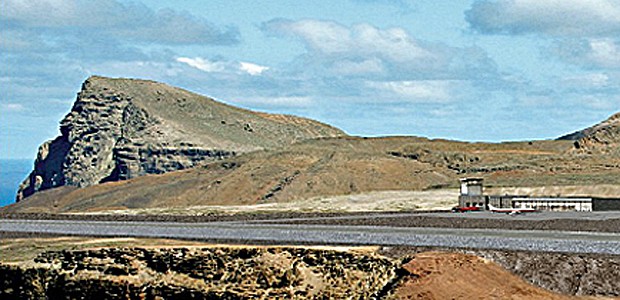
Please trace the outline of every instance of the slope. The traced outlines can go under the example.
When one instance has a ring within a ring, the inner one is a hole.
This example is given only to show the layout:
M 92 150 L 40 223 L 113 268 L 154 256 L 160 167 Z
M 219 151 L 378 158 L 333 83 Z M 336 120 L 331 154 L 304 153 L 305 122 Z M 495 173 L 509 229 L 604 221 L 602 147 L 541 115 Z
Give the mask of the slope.
M 570 150 L 572 146 L 571 141 L 543 141 L 499 144 L 469 143 L 408 137 L 369 138 L 341 137 L 306 141 L 284 148 L 253 152 L 205 164 L 191 169 L 158 175 L 148 175 L 125 181 L 106 183 L 82 189 L 64 187 L 38 193 L 28 199 L 0 210 L 6 212 L 74 212 L 97 211 L 132 208 L 149 208 L 192 207 L 208 205 L 245 205 L 267 203 L 282 203 L 327 196 L 361 194 L 376 191 L 392 191 L 399 190 L 418 191 L 449 187 L 456 188 L 460 176 L 484 176 L 488 187 L 542 186 L 565 185 L 620 185 L 620 167 L 620 157 L 574 154 Z
M 584 297 L 572 297 L 551 292 L 532 285 L 520 278 L 510 273 L 496 264 L 472 255 L 468 255 L 453 253 L 428 252 L 418 254 L 408 263 L 403 266 L 407 273 L 406 279 L 397 286 L 389 298 L 394 299 L 526 299 L 587 299 Z
M 132 178 L 148 174 L 156 174 L 188 168 L 204 161 L 212 161 L 242 153 L 285 146 L 301 140 L 345 135 L 340 130 L 312 120 L 291 116 L 260 113 L 233 107 L 185 90 L 152 81 L 129 79 L 115 79 L 93 76 L 85 81 L 69 114 L 61 121 L 60 128 L 61 136 L 40 146 L 33 171 L 20 188 L 17 199 L 21 199 L 41 190 L 64 185 L 84 187 L 108 181 L 114 181 Z
M 562 140 L 573 140 L 576 151 L 583 152 L 592 151 L 620 153 L 620 113 L 617 113 L 606 120 L 593 126 L 559 138 Z

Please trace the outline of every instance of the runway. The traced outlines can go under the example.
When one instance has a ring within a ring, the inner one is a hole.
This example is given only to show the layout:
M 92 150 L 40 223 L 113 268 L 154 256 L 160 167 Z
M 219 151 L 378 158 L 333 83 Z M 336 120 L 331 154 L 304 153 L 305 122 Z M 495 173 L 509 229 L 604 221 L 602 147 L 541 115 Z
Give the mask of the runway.
M 556 231 L 481 229 L 428 228 L 414 227 L 363 226 L 287 224 L 266 224 L 241 221 L 237 222 L 188 223 L 168 222 L 129 222 L 58 220 L 13 220 L 1 219 L 0 224 L 0 232 L 30 232 L 72 235 L 179 238 L 187 239 L 241 241 L 247 243 L 263 241 L 272 241 L 280 243 L 347 244 L 358 245 L 419 246 L 520 250 L 552 252 L 620 254 L 620 234 L 611 233 Z

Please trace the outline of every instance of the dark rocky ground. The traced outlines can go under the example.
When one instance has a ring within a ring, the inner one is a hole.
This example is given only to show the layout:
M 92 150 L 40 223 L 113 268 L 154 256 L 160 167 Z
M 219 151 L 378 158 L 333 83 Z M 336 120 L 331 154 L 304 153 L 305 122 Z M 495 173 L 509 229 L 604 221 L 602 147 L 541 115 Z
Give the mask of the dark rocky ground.
M 0 265 L 0 299 L 37 299 L 42 298 L 73 299 L 272 299 L 368 299 L 380 296 L 384 287 L 396 278 L 396 265 L 392 260 L 369 253 L 356 253 L 323 249 L 315 249 L 271 247 L 212 247 L 208 248 L 107 248 L 95 250 L 71 251 L 50 251 L 42 253 L 34 259 L 35 264 L 30 267 L 11 265 Z
M 241 214 L 189 216 L 163 215 L 80 215 L 58 214 L 8 213 L 0 213 L 0 219 L 32 219 L 65 220 L 116 221 L 190 222 L 252 221 L 262 221 L 267 220 L 275 223 L 300 224 L 368 226 L 422 227 L 459 228 L 480 228 L 526 230 L 538 230 L 579 231 L 620 233 L 620 218 L 598 219 L 577 218 L 537 219 L 522 219 L 518 217 L 500 219 L 494 218 L 443 217 L 429 214 L 438 212 L 424 212 L 416 211 L 409 215 L 403 215 L 404 212 L 369 212 L 347 213 L 303 213 L 293 212 L 271 213 L 245 213 Z
M 419 214 L 421 215 L 387 217 L 375 218 L 371 216 L 367 218 L 343 219 L 315 219 L 282 221 L 288 224 L 342 225 L 359 226 L 383 226 L 406 227 L 429 227 L 452 228 L 480 228 L 501 229 L 524 230 L 544 230 L 567 231 L 579 231 L 602 232 L 616 233 L 620 232 L 620 218 L 602 220 L 582 219 L 567 219 L 561 218 L 555 219 L 533 220 L 524 220 L 517 217 L 510 219 L 484 218 L 470 218 L 442 217 Z M 272 222 L 279 222 L 275 220 Z

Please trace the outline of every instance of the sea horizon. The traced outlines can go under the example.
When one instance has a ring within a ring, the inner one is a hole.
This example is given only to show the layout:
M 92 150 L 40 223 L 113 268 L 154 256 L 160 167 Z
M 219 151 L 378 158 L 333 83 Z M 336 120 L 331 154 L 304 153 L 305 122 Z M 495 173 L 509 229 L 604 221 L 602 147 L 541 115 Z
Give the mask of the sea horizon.
M 23 180 L 27 177 L 33 166 L 33 159 L 0 159 L 0 206 L 4 206 L 15 203 L 15 197 L 19 186 Z

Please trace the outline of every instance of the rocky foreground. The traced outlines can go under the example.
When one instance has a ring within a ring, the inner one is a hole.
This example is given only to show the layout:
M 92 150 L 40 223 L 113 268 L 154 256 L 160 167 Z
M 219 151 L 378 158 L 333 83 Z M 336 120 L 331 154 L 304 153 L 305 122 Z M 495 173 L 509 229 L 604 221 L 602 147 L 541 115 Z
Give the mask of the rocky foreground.
M 394 261 L 375 255 L 316 249 L 288 248 L 177 248 L 155 249 L 133 248 L 113 248 L 85 251 L 73 251 L 45 252 L 36 257 L 32 266 L 26 267 L 11 265 L 0 265 L 1 299 L 65 298 L 78 299 L 153 299 L 159 297 L 166 299 L 268 299 L 280 298 L 313 299 L 367 299 L 380 296 L 384 290 L 396 277 L 396 265 Z
M 620 297 L 620 257 L 608 256 L 479 250 L 474 251 L 449 249 L 438 252 L 422 248 L 403 247 L 378 249 L 373 247 L 362 248 L 267 246 L 147 246 L 142 240 L 120 239 L 48 238 L 32 242 L 28 239 L 3 240 L 4 244 L 0 251 L 4 256 L 0 268 L 0 299 L 7 299 L 275 299 L 521 299 L 577 299 L 572 295 Z M 85 245 L 121 242 L 136 243 L 142 247 L 89 248 Z M 77 250 L 60 250 L 46 251 L 26 260 L 19 256 L 30 251 L 55 246 Z M 164 245 L 173 241 L 156 240 Z

